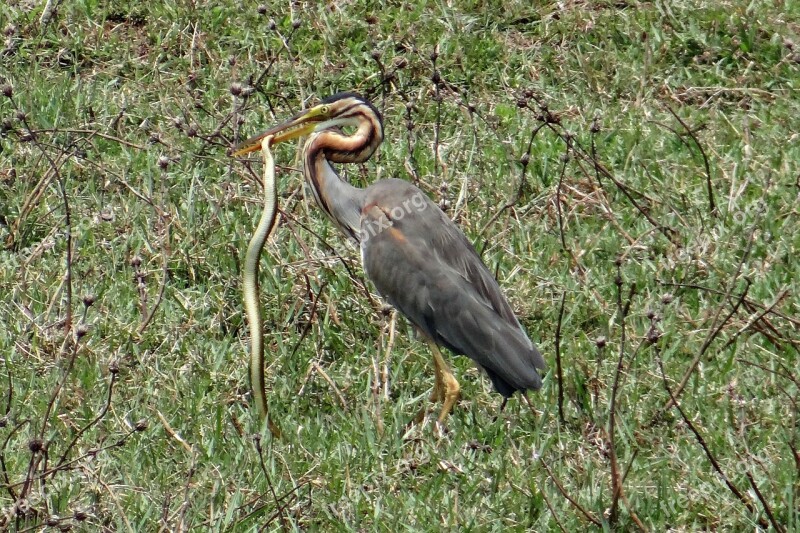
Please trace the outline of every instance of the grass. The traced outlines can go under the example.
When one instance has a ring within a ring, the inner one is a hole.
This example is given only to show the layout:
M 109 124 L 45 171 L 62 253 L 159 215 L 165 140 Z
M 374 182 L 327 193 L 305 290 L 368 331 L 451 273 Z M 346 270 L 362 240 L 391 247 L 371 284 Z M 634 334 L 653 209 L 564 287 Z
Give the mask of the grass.
M 77 2 L 64 2 L 43 22 L 44 3 L 6 2 L 0 9 L 5 41 L 0 72 L 0 240 L 0 384 L 0 526 L 21 531 L 50 526 L 88 531 L 309 529 L 316 530 L 736 530 L 800 528 L 798 251 L 800 10 L 796 4 L 729 2 L 421 2 L 414 4 L 365 1 L 241 6 L 236 2 Z M 242 254 L 259 212 L 259 162 L 235 163 L 224 153 L 232 143 L 339 89 L 370 95 L 385 117 L 386 142 L 368 165 L 341 170 L 356 185 L 394 176 L 415 182 L 457 220 L 500 282 L 525 327 L 552 365 L 543 390 L 530 396 L 540 413 L 535 419 L 517 398 L 499 413 L 500 398 L 466 358 L 450 358 L 464 389 L 444 436 L 427 423 L 406 431 L 405 425 L 426 402 L 433 378 L 430 354 L 400 317 L 393 323 L 361 271 L 359 257 L 304 194 L 294 145 L 279 149 L 282 217 L 262 261 L 262 283 L 269 354 L 270 406 L 286 437 L 274 442 L 250 409 L 240 285 Z

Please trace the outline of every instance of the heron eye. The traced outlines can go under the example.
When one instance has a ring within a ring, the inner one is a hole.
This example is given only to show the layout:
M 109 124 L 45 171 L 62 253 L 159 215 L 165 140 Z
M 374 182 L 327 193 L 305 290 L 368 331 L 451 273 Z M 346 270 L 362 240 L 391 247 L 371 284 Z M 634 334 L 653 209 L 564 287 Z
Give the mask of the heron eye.
M 323 105 L 320 109 L 320 113 L 324 114 L 328 114 L 330 111 L 330 106 L 326 105 Z

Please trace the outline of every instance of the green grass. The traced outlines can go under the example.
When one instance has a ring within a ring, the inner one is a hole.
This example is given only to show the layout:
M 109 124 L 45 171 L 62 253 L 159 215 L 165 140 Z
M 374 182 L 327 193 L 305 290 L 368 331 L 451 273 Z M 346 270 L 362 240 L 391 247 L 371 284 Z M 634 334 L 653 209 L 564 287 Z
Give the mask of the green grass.
M 0 98 L 0 354 L 0 526 L 22 531 L 52 523 L 84 531 L 309 529 L 314 530 L 633 530 L 637 519 L 650 530 L 800 528 L 799 376 L 800 118 L 800 5 L 738 2 L 420 2 L 416 4 L 359 1 L 240 7 L 239 2 L 84 2 L 63 2 L 48 24 L 39 23 L 44 2 L 7 2 L 0 7 L 5 50 L 0 57 L 0 84 L 14 93 Z M 261 277 L 268 346 L 270 406 L 285 436 L 271 441 L 250 409 L 240 283 L 243 251 L 260 212 L 259 163 L 235 164 L 224 153 L 232 143 L 340 89 L 370 95 L 385 117 L 386 142 L 369 164 L 341 171 L 359 186 L 387 176 L 415 181 L 456 220 L 473 241 L 551 366 L 542 392 L 529 395 L 541 414 L 535 418 L 518 398 L 499 413 L 500 398 L 466 358 L 449 357 L 464 389 L 443 436 L 430 423 L 404 428 L 426 401 L 433 380 L 430 353 L 401 318 L 389 343 L 390 318 L 361 270 L 359 257 L 304 194 L 295 146 L 278 149 L 282 221 L 264 254 Z M 677 409 L 662 410 L 682 377 L 691 369 Z M 613 496 L 614 455 L 625 498 Z M 710 213 L 704 152 L 718 213 Z M 709 453 L 742 498 L 737 497 L 711 465 Z M 385 363 L 390 380 L 376 396 L 380 376 Z M 561 384 L 556 371 L 556 341 L 562 358 Z M 229 89 L 236 82 L 250 95 L 235 97 Z M 530 138 L 549 111 L 553 122 Z M 434 48 L 441 84 L 432 82 Z M 260 455 L 251 435 L 263 433 Z M 530 142 L 530 164 L 519 163 Z M 46 451 L 30 451 L 40 437 Z

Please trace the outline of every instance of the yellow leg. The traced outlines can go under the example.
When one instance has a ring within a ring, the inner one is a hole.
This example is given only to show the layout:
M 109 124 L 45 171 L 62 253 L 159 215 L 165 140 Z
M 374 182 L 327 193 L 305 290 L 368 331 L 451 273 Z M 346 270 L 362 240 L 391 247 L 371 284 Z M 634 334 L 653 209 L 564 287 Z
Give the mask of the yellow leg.
M 438 420 L 441 424 L 446 419 L 453 407 L 459 396 L 460 390 L 460 385 L 450 370 L 439 349 L 433 342 L 428 342 L 434 355 L 435 375 L 435 383 L 430 399 L 434 402 L 441 401 L 443 404 Z
M 440 424 L 446 419 L 453 407 L 459 396 L 460 390 L 460 386 L 458 382 L 451 372 L 448 366 L 436 344 L 429 340 L 427 341 L 434 356 L 435 378 L 434 386 L 429 400 L 434 403 L 441 402 L 443 403 L 438 420 Z M 421 424 L 425 417 L 427 410 L 424 406 L 410 424 Z

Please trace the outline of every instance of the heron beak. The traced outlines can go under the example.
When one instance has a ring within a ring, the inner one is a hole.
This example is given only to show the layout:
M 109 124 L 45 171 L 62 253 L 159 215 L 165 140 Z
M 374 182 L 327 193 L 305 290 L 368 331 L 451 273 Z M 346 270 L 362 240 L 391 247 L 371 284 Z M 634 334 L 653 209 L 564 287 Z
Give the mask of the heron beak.
M 233 148 L 232 157 L 238 157 L 261 149 L 261 140 L 272 134 L 273 138 L 271 144 L 273 145 L 310 134 L 314 131 L 318 124 L 328 118 L 323 111 L 323 106 L 315 106 L 299 114 L 287 121 L 271 128 L 242 142 Z

